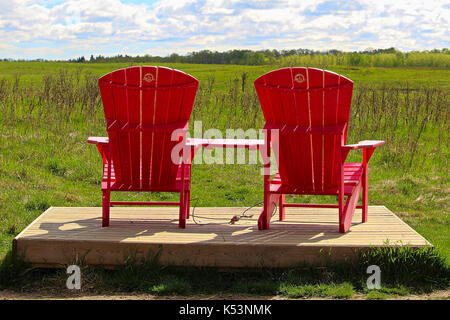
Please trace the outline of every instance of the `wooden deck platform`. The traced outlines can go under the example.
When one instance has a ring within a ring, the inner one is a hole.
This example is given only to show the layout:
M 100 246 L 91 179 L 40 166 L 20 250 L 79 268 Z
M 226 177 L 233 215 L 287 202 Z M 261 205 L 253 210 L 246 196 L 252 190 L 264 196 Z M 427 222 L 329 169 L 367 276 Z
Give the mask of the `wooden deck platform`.
M 76 262 L 83 257 L 86 264 L 103 265 L 107 267 L 122 264 L 127 257 L 134 254 L 137 258 L 152 256 L 159 252 L 159 263 L 163 265 L 180 265 L 238 267 L 285 267 L 298 265 L 304 262 L 321 264 L 330 258 L 334 260 L 355 258 L 356 249 L 387 245 L 392 246 L 409 245 L 415 248 L 432 245 L 384 206 L 369 206 L 368 223 L 361 224 L 361 210 L 356 211 L 350 232 L 343 234 L 338 232 L 338 218 L 337 209 L 298 208 L 286 208 L 286 220 L 281 222 L 274 216 L 269 230 L 259 231 L 256 224 L 261 208 L 253 208 L 244 213 L 253 217 L 241 219 L 233 225 L 228 223 L 234 215 L 241 215 L 246 208 L 215 208 L 211 207 L 195 208 L 195 223 L 191 215 L 185 230 L 178 228 L 178 208 L 118 207 L 111 208 L 111 226 L 106 228 L 101 227 L 101 208 L 93 207 L 51 207 L 19 234 L 14 240 L 14 252 L 24 254 L 25 260 L 39 266 L 50 267 L 60 267 Z

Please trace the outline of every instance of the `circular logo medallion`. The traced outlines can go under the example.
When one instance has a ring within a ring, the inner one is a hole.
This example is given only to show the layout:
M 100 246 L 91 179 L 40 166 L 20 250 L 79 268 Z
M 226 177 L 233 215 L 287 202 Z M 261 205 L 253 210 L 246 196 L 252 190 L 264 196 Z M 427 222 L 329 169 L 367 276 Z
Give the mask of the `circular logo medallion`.
M 150 73 L 148 73 L 144 75 L 143 80 L 149 83 L 153 81 L 154 80 L 154 76 Z
M 305 81 L 305 77 L 301 74 L 296 74 L 294 78 L 294 81 L 298 83 L 303 83 Z

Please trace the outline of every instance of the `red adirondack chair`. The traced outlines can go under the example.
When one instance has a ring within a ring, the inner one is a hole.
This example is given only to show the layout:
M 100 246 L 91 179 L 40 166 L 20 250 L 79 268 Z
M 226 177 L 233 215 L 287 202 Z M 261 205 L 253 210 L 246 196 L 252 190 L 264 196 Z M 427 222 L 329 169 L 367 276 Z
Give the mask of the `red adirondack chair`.
M 279 220 L 285 220 L 285 207 L 322 207 L 339 209 L 339 232 L 347 232 L 350 227 L 355 208 L 362 208 L 362 222 L 367 222 L 368 198 L 368 162 L 376 147 L 382 145 L 385 141 L 363 141 L 353 145 L 346 145 L 349 115 L 353 86 L 353 82 L 345 77 L 332 72 L 313 68 L 282 68 L 262 75 L 254 83 L 266 122 L 265 127 L 266 151 L 262 152 L 265 159 L 264 192 L 264 206 L 258 221 L 258 229 L 268 229 L 271 216 L 279 202 Z M 338 205 L 300 204 L 285 203 L 285 194 L 312 195 L 338 195 Z M 359 163 L 345 163 L 349 150 L 363 149 L 363 161 Z M 272 146 L 278 166 L 278 172 L 270 181 L 270 141 Z M 356 205 L 362 188 L 362 206 Z M 344 196 L 348 198 L 344 204 Z
M 174 146 L 179 143 L 185 143 L 185 137 L 198 86 L 198 79 L 180 71 L 163 67 L 145 66 L 136 66 L 114 71 L 105 75 L 99 79 L 99 83 L 106 121 L 108 137 L 89 137 L 88 142 L 96 145 L 103 158 L 103 180 L 101 186 L 103 194 L 103 211 L 102 226 L 109 226 L 110 205 L 174 205 L 180 207 L 179 220 L 179 227 L 184 228 L 186 219 L 189 217 L 191 166 L 189 161 L 172 161 L 171 153 Z M 180 192 L 180 202 L 144 202 L 110 201 L 110 191 Z M 172 141 L 172 133 L 177 129 L 178 140 Z

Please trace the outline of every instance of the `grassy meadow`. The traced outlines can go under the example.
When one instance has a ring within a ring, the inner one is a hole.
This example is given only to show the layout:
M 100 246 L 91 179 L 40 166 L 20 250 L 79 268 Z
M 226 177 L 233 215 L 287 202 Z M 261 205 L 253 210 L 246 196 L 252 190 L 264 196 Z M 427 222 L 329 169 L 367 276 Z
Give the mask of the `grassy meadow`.
M 88 136 L 106 136 L 103 111 L 97 81 L 100 76 L 116 69 L 131 65 L 124 63 L 108 63 L 0 62 L 0 259 L 8 256 L 12 246 L 12 239 L 47 208 L 51 206 L 101 206 L 101 192 L 100 188 L 102 161 L 97 149 L 86 142 Z M 363 139 L 385 140 L 387 144 L 377 149 L 370 162 L 369 185 L 369 203 L 373 205 L 385 205 L 431 242 L 445 263 L 450 265 L 449 187 L 450 69 L 409 68 L 343 67 L 324 66 L 325 68 L 347 76 L 355 82 L 352 104 L 348 143 L 355 143 Z M 251 66 L 175 64 L 159 64 L 179 69 L 201 80 L 191 119 L 191 125 L 197 120 L 203 121 L 203 130 L 218 128 L 224 133 L 227 128 L 262 129 L 263 119 L 253 82 L 259 75 L 280 67 L 276 65 Z M 261 165 L 202 165 L 193 166 L 192 191 L 192 204 L 198 206 L 251 206 L 263 200 L 263 177 L 260 173 Z M 284 282 L 275 289 L 276 282 L 259 283 L 265 293 L 282 292 L 291 297 L 306 295 L 319 296 L 331 288 L 290 286 Z M 113 199 L 148 199 L 148 194 L 122 193 L 113 195 Z M 336 201 L 333 197 L 300 197 L 303 202 L 325 202 Z M 252 293 L 249 283 L 258 281 L 250 276 L 237 292 Z M 156 200 L 176 200 L 176 195 L 155 193 L 151 197 Z M 191 283 L 186 277 L 172 279 L 170 275 L 170 281 L 181 282 L 176 288 L 190 287 Z M 345 281 L 337 287 L 345 298 L 352 285 Z M 354 153 L 348 160 L 360 159 L 361 153 Z M 287 201 L 300 201 L 299 197 L 287 196 Z

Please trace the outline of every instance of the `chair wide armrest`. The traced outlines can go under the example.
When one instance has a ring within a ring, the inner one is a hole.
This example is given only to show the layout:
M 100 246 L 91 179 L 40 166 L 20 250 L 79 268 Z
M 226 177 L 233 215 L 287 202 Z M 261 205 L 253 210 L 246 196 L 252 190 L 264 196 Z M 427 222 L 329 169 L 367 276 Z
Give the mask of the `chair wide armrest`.
M 107 137 L 89 137 L 87 140 L 87 142 L 91 144 L 102 145 L 107 145 L 109 142 L 109 138 Z
M 383 145 L 385 142 L 381 140 L 366 140 L 356 143 L 358 144 L 348 145 L 342 146 L 342 156 L 344 160 L 344 162 L 350 150 L 363 149 L 363 160 L 364 166 L 366 166 L 372 155 L 376 147 Z
M 187 138 L 186 141 L 186 146 L 197 148 L 208 145 L 208 139 L 196 138 Z
M 365 141 L 361 141 L 356 144 L 346 145 L 342 146 L 342 150 L 344 151 L 348 151 L 352 150 L 370 148 L 375 148 L 384 144 L 385 144 L 385 141 L 379 140 L 363 140 Z
M 260 146 L 264 145 L 264 140 L 252 139 L 210 139 L 192 138 L 188 138 L 186 144 L 188 146 L 194 147 L 196 148 L 203 147 L 211 149 L 214 148 L 247 148 L 251 150 L 256 150 L 260 148 Z

